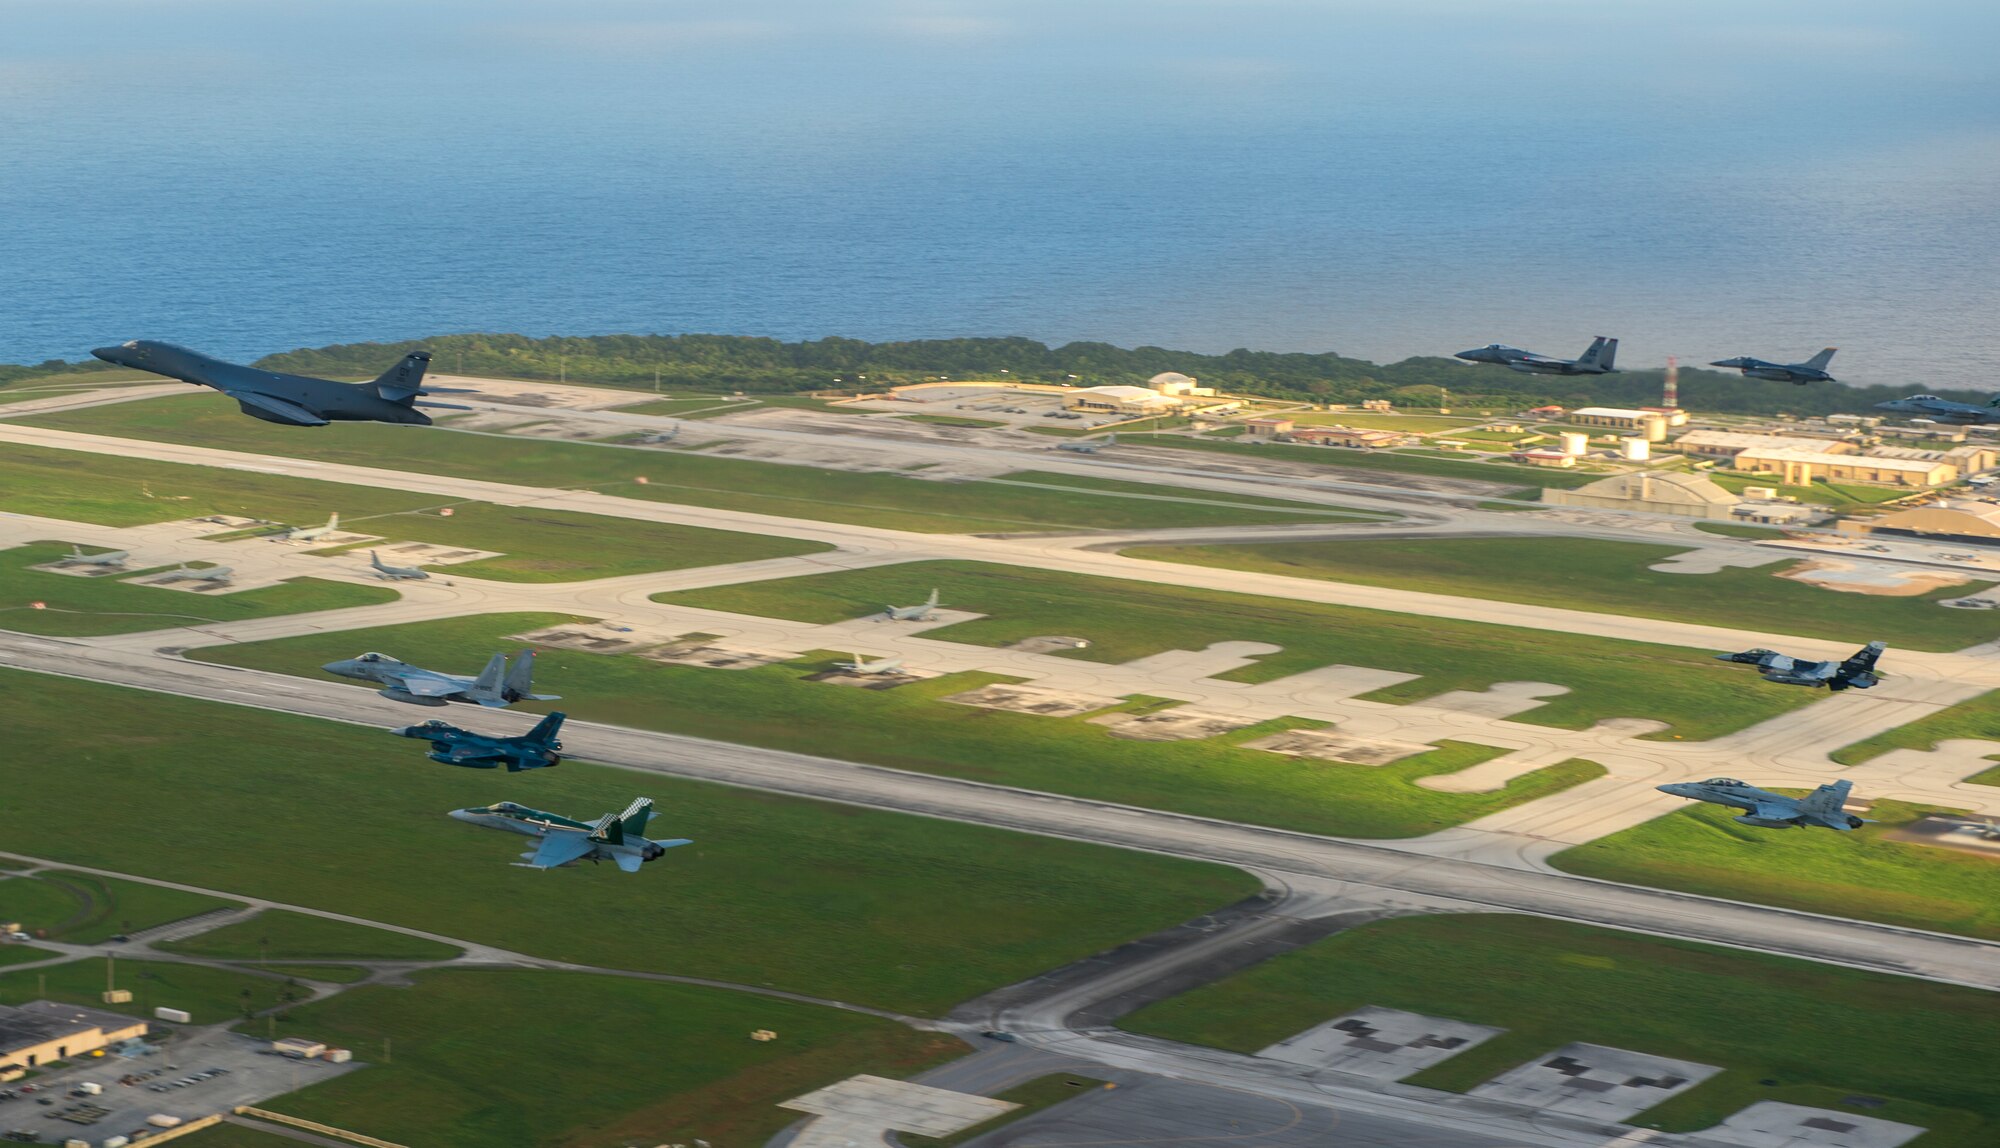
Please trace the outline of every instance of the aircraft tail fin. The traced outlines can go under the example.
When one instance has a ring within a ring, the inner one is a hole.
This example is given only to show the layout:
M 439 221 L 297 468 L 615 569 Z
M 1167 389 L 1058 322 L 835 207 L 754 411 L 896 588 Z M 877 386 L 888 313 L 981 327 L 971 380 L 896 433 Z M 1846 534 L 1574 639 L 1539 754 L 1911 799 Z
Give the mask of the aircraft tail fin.
M 432 357 L 429 352 L 417 351 L 408 354 L 374 381 L 372 386 L 377 396 L 387 401 L 409 406 L 413 404 L 416 397 L 422 393 L 422 381 Z
M 503 676 L 506 672 L 506 655 L 495 653 L 475 681 L 470 692 L 487 695 L 498 695 L 501 689 Z
M 338 512 L 330 512 L 328 521 L 323 529 L 330 533 L 338 530 L 340 518 Z
M 618 816 L 613 814 L 606 814 L 594 824 L 588 840 L 598 843 L 615 845 L 624 844 L 624 828 Z
M 930 593 L 925 603 L 926 607 L 936 607 L 939 603 L 940 597 L 938 589 L 934 587 Z
M 510 702 L 526 699 L 554 700 L 554 695 L 544 696 L 533 693 L 532 678 L 535 656 L 533 650 L 523 650 L 506 675 L 503 694 Z
M 1838 348 L 1829 347 L 1822 350 L 1801 365 L 1814 370 L 1825 370 Z
M 1800 802 L 1800 811 L 1826 827 L 1844 830 L 1856 829 L 1870 820 L 1847 813 L 1845 807 L 1852 788 L 1852 781 L 1840 780 L 1817 788 Z
M 1843 661 L 1836 676 L 1837 680 L 1844 685 L 1851 685 L 1865 687 L 1874 685 L 1880 679 L 1875 672 L 1876 662 L 1886 649 L 1885 642 L 1873 641 Z
M 1618 339 L 1598 336 L 1577 361 L 1577 366 L 1585 369 L 1608 372 L 1612 371 L 1618 344 Z
M 566 717 L 565 713 L 557 711 L 544 716 L 526 735 L 526 741 L 549 746 L 557 745 L 557 736 Z
M 622 835 L 629 838 L 643 837 L 648 824 L 654 815 L 652 799 L 641 797 L 633 801 L 617 819 Z
M 1113 432 L 1107 436 L 1103 442 L 1104 446 L 1116 445 L 1117 441 L 1117 433 Z

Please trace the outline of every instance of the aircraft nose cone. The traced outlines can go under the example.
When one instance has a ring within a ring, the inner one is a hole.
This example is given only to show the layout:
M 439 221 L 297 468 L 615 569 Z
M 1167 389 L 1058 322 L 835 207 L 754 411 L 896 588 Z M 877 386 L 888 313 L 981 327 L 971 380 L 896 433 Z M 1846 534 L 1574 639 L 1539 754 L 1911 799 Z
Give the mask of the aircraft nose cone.
M 352 676 L 355 664 L 351 658 L 327 663 L 321 667 L 323 671 L 334 674 Z
M 1687 796 L 1688 786 L 1682 783 L 1661 784 L 1655 787 L 1658 791 L 1676 796 Z
M 124 365 L 123 348 L 116 346 L 108 346 L 94 349 L 90 352 L 95 358 L 116 364 Z
M 462 821 L 471 822 L 475 821 L 475 817 L 469 809 L 458 809 L 449 811 L 448 816 L 454 819 Z

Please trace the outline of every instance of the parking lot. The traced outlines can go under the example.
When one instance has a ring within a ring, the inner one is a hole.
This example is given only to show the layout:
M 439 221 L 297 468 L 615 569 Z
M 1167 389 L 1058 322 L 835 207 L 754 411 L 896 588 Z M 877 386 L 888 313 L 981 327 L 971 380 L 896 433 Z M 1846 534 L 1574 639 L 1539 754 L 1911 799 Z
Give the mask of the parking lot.
M 0 1088 L 15 1095 L 0 1100 L 0 1134 L 18 1142 L 58 1143 L 72 1137 L 96 1142 L 148 1128 L 148 1118 L 160 1113 L 187 1120 L 278 1096 L 360 1067 L 358 1062 L 338 1065 L 316 1060 L 303 1062 L 267 1052 L 270 1042 L 207 1027 L 183 1032 L 145 1056 L 88 1058 L 69 1067 L 41 1074 Z M 87 1082 L 102 1086 L 97 1095 L 73 1095 L 78 1086 Z

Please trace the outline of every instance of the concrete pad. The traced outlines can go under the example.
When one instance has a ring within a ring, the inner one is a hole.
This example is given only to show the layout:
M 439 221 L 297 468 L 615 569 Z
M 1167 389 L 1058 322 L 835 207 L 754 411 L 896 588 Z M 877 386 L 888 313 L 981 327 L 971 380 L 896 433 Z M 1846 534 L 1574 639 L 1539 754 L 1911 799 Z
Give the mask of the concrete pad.
M 1144 714 L 1120 713 L 1105 714 L 1087 719 L 1091 723 L 1106 726 L 1112 736 L 1135 740 L 1160 741 L 1204 739 L 1214 737 L 1256 724 L 1254 719 L 1233 715 L 1177 707 Z
M 378 552 L 385 563 L 396 565 L 450 565 L 467 563 L 502 556 L 502 552 L 497 552 L 419 542 L 404 542 L 378 548 Z
M 828 1118 L 862 1131 L 897 1130 L 935 1137 L 946 1136 L 1019 1107 L 1012 1102 L 863 1074 L 780 1103 L 780 1107 Z M 793 1143 L 805 1143 L 803 1136 Z
M 1716 573 L 1729 568 L 1754 568 L 1785 560 L 1787 556 L 1781 554 L 1748 552 L 1736 549 L 1713 549 L 1703 548 L 1669 556 L 1649 566 L 1652 571 L 1691 574 Z
M 1899 749 L 1883 754 L 1867 764 L 1885 776 L 1918 776 L 1957 779 L 1963 779 L 1991 768 L 1995 755 L 2000 755 L 2000 740 L 1972 739 L 1948 739 L 1937 743 L 1931 750 Z
M 855 688 L 878 690 L 886 690 L 940 676 L 934 672 L 909 670 L 905 669 L 887 673 L 861 674 L 837 669 L 807 676 L 805 680 Z
M 1311 1028 L 1259 1051 L 1258 1057 L 1384 1080 L 1400 1080 L 1505 1031 L 1499 1028 L 1469 1024 L 1405 1011 L 1368 1006 Z
M 1472 1089 L 1470 1096 L 1578 1115 L 1617 1123 L 1655 1106 L 1722 1071 L 1719 1067 L 1577 1042 L 1522 1065 Z
M 378 540 L 383 536 L 347 531 L 334 531 L 307 539 L 293 540 L 280 535 L 272 535 L 266 540 L 309 550 L 320 550 L 352 545 Z
M 1089 644 L 1087 640 L 1071 636 L 1052 635 L 1029 637 L 1007 644 L 1001 648 L 1029 653 L 1045 654 L 1077 649 L 1087 648 Z
M 1779 572 L 1777 576 L 1818 586 L 1825 589 L 1882 596 L 1918 596 L 1939 588 L 1966 584 L 1973 579 L 1961 574 L 1886 564 L 1825 559 L 1802 561 L 1791 570 Z
M 1259 690 L 1296 699 L 1305 704 L 1328 704 L 1414 680 L 1420 675 L 1345 665 L 1328 665 L 1263 683 L 1254 688 Z
M 1259 749 L 1287 755 L 1364 766 L 1382 766 L 1409 756 L 1430 751 L 1432 746 L 1420 743 L 1366 738 L 1330 730 L 1289 730 L 1244 743 L 1245 748 Z
M 1765 1100 L 1751 1105 L 1725 1119 L 1721 1124 L 1694 1135 L 1694 1140 L 1752 1148 L 1896 1148 L 1926 1131 L 1921 1127 L 1843 1112 Z
M 786 661 L 795 655 L 778 652 L 739 649 L 707 644 L 675 645 L 641 651 L 639 656 L 663 663 L 723 670 L 747 670 Z
M 1267 643 L 1248 641 L 1225 641 L 1212 644 L 1201 650 L 1169 650 L 1123 663 L 1121 669 L 1141 672 L 1161 681 L 1188 681 L 1216 676 L 1254 663 L 1258 657 L 1281 652 L 1282 647 Z
M 1484 691 L 1453 691 L 1413 704 L 1421 706 L 1494 718 L 1506 718 L 1539 707 L 1548 699 L 1570 692 L 1568 687 L 1543 682 L 1501 682 Z
M 1120 704 L 1124 699 L 1117 697 L 1097 696 L 1039 686 L 1018 684 L 992 684 L 945 697 L 940 700 L 963 705 L 1021 713 L 1060 717 L 1074 717 Z
M 53 563 L 31 566 L 29 569 L 41 572 L 86 578 L 99 578 L 126 575 L 132 572 L 133 565 L 129 560 L 125 565 L 103 566 L 71 565 L 65 566 Z
M 669 636 L 645 634 L 634 630 L 622 630 L 600 622 L 550 627 L 522 634 L 510 635 L 506 641 L 550 648 L 570 649 L 593 653 L 610 654 L 632 653 L 671 640 Z

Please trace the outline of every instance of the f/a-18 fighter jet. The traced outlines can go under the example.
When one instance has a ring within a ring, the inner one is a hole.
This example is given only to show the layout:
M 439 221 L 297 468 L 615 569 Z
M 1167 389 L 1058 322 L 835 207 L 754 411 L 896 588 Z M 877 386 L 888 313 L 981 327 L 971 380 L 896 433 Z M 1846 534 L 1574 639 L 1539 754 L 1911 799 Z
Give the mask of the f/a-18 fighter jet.
M 414 666 L 373 651 L 352 659 L 331 662 L 322 667 L 327 673 L 383 684 L 380 694 L 392 700 L 427 706 L 442 706 L 454 701 L 501 709 L 521 700 L 560 700 L 560 696 L 533 694 L 531 684 L 534 654 L 524 649 L 510 670 L 505 654 L 494 654 L 476 679 L 451 675 Z
M 1827 347 L 1804 362 L 1787 364 L 1772 362 L 1748 356 L 1742 356 L 1711 362 L 1711 366 L 1737 369 L 1746 377 L 1804 385 L 1814 382 L 1831 382 L 1836 380 L 1825 369 L 1838 348 Z
M 939 591 L 934 587 L 927 600 L 921 604 L 901 607 L 888 604 L 877 621 L 927 621 L 932 618 L 939 604 Z
M 370 567 L 377 577 L 387 580 L 426 580 L 431 576 L 420 567 L 386 564 L 381 561 L 376 551 L 370 550 Z
M 1732 778 L 1713 778 L 1699 782 L 1664 784 L 1656 787 L 1659 791 L 1681 797 L 1743 809 L 1745 813 L 1732 819 L 1740 823 L 1766 828 L 1821 827 L 1842 831 L 1858 828 L 1870 820 L 1844 812 L 1844 807 L 1853 783 L 1844 780 L 1818 787 L 1804 798 L 1792 798 L 1770 792 Z
M 1577 360 L 1563 360 L 1496 343 L 1458 353 L 1454 357 L 1472 362 L 1502 365 L 1518 372 L 1563 375 L 1591 375 L 1617 372 L 1613 365 L 1619 340 L 1599 336 Z
M 93 554 L 85 554 L 79 545 L 73 544 L 71 553 L 57 559 L 55 564 L 59 566 L 124 566 L 129 556 L 129 552 L 124 550 L 110 551 Z
M 1803 661 L 1766 649 L 1754 649 L 1738 653 L 1717 655 L 1718 660 L 1755 665 L 1766 680 L 1779 683 L 1812 687 L 1824 686 L 1833 691 L 1870 688 L 1881 680 L 1874 670 L 1877 661 L 1886 648 L 1885 642 L 1873 641 L 1843 661 Z
M 1955 425 L 1975 425 L 2000 423 L 2000 396 L 1984 406 L 1944 399 L 1932 394 L 1918 394 L 1875 404 L 1874 408 Z
M 411 352 L 371 383 L 348 383 L 276 372 L 225 362 L 177 345 L 150 340 L 136 340 L 91 351 L 100 360 L 220 391 L 237 401 L 243 414 L 268 422 L 297 426 L 322 426 L 334 421 L 360 421 L 428 425 L 433 421 L 415 406 L 444 407 L 451 404 L 417 403 L 418 398 L 434 392 L 423 390 L 422 379 L 432 356 L 427 352 Z
M 552 712 L 539 721 L 527 734 L 516 737 L 498 737 L 461 729 L 438 719 L 393 730 L 400 736 L 425 740 L 431 744 L 430 760 L 450 765 L 487 769 L 503 766 L 510 772 L 554 766 L 560 763 L 562 742 L 556 737 L 567 715 L 561 712 Z
M 452 810 L 450 817 L 484 827 L 503 830 L 541 838 L 539 848 L 522 854 L 518 867 L 545 869 L 575 865 L 580 860 L 610 860 L 625 872 L 636 872 L 643 863 L 658 859 L 668 849 L 692 843 L 690 839 L 650 840 L 643 835 L 649 821 L 655 816 L 650 798 L 639 798 L 621 814 L 606 814 L 594 823 L 582 822 L 508 802 L 482 807 Z

